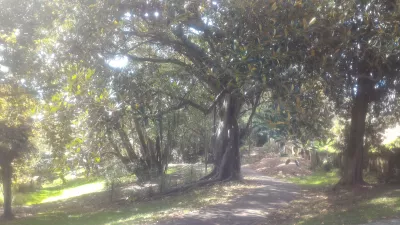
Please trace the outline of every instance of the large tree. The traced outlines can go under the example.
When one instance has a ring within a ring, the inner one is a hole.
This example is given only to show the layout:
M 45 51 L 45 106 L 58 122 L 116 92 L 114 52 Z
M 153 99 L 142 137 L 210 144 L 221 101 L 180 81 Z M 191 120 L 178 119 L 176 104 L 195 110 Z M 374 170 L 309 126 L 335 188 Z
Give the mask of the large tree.
M 363 184 L 363 160 L 368 150 L 364 148 L 364 140 L 367 114 L 370 113 L 372 117 L 395 116 L 399 114 L 397 101 L 400 88 L 399 64 L 400 50 L 398 39 L 399 34 L 398 27 L 400 15 L 395 1 L 385 0 L 373 0 L 369 1 L 339 1 L 333 2 L 327 1 L 317 7 L 317 12 L 313 20 L 313 24 L 307 28 L 310 43 L 309 52 L 315 57 L 309 65 L 310 73 L 317 74 L 326 87 L 326 93 L 336 104 L 338 111 L 345 111 L 351 122 L 344 157 L 345 161 L 342 176 L 340 183 L 346 185 Z
M 287 53 L 298 47 L 298 43 L 282 38 L 289 33 L 285 27 L 291 22 L 283 19 L 293 11 L 295 16 L 305 16 L 302 10 L 292 3 L 286 10 L 277 10 L 277 2 L 266 4 L 262 2 L 222 1 L 215 2 L 201 1 L 123 1 L 117 3 L 106 2 L 90 3 L 75 2 L 72 4 L 77 15 L 69 17 L 75 29 L 63 38 L 70 46 L 66 52 L 73 59 L 83 59 L 87 67 L 97 67 L 103 65 L 102 69 L 96 69 L 97 76 L 110 77 L 109 69 L 104 69 L 110 60 L 117 58 L 134 66 L 136 71 L 156 64 L 170 67 L 168 74 L 155 71 L 161 81 L 167 76 L 170 82 L 176 86 L 178 90 L 162 89 L 155 94 L 171 100 L 167 111 L 175 110 L 189 105 L 205 114 L 215 113 L 217 119 L 213 142 L 214 160 L 215 166 L 213 172 L 205 178 L 215 180 L 236 179 L 240 177 L 239 141 L 240 137 L 238 120 L 245 104 L 251 105 L 253 115 L 262 93 L 266 89 L 278 89 L 284 86 L 280 77 L 291 63 L 302 61 L 302 56 Z M 293 26 L 290 32 L 296 33 L 297 28 Z M 245 127 L 248 127 L 251 115 Z M 130 110 L 136 110 L 134 105 Z

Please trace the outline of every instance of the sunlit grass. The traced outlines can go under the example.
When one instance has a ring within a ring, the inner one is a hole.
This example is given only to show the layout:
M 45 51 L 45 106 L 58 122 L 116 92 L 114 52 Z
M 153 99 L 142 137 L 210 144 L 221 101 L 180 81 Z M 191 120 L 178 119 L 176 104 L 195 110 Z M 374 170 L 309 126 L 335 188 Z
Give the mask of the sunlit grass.
M 339 177 L 338 170 L 333 170 L 329 172 L 321 171 L 314 172 L 312 175 L 308 176 L 296 177 L 288 178 L 288 180 L 294 183 L 302 186 L 311 187 L 321 187 L 328 186 L 336 184 L 339 180 Z
M 13 195 L 13 204 L 18 206 L 22 205 L 26 205 L 26 206 L 55 201 L 68 199 L 74 197 L 87 194 L 92 193 L 98 192 L 104 190 L 105 186 L 105 182 L 101 180 L 90 179 L 82 178 L 78 178 L 69 181 L 64 186 L 59 178 L 51 183 L 43 185 L 43 188 L 39 190 L 34 192 L 22 193 L 15 192 Z M 3 202 L 3 197 L 1 192 L 0 203 L 1 205 Z
M 103 181 L 98 181 L 91 183 L 82 185 L 75 187 L 62 190 L 60 190 L 58 195 L 54 195 L 54 196 L 43 199 L 40 203 L 43 203 L 56 201 L 63 200 L 83 195 L 91 193 L 94 193 L 99 192 L 104 190 L 105 186 L 105 182 Z
M 168 168 L 165 172 L 165 174 L 169 175 L 172 174 L 176 173 L 178 170 L 176 167 L 172 167 Z
M 220 203 L 225 203 L 233 199 L 240 196 L 257 187 L 256 185 L 232 182 L 213 186 L 199 188 L 186 193 L 182 193 L 177 196 L 171 196 L 156 200 L 145 202 L 137 202 L 133 203 L 129 206 L 106 211 L 99 211 L 74 214 L 70 214 L 66 212 L 52 212 L 36 215 L 35 217 L 22 219 L 7 223 L 4 225 L 51 225 L 55 224 L 60 225 L 115 225 L 148 224 L 159 220 L 176 216 L 207 206 Z

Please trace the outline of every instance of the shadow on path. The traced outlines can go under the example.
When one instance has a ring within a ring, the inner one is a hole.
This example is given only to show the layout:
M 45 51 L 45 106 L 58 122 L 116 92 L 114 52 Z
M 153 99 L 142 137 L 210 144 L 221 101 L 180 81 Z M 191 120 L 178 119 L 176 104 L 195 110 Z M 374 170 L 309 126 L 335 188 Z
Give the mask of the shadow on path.
M 240 197 L 234 201 L 226 204 L 220 204 L 204 208 L 198 211 L 186 214 L 181 218 L 176 218 L 171 220 L 158 222 L 157 225 L 224 225 L 249 225 L 268 224 L 266 218 L 271 211 L 288 204 L 291 201 L 295 199 L 300 190 L 296 185 L 275 179 L 264 175 L 251 169 L 246 166 L 242 166 L 242 172 L 245 178 L 251 177 L 251 182 L 256 182 L 263 187 L 255 189 L 246 195 Z

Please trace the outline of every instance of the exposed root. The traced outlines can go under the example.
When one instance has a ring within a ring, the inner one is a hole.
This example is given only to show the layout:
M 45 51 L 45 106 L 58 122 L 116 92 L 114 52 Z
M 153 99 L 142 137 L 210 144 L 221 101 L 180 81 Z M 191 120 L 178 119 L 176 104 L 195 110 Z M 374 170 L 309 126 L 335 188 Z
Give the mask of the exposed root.
M 349 183 L 344 180 L 346 179 L 341 178 L 338 182 L 332 189 L 334 191 L 335 191 L 342 187 L 342 188 L 349 187 L 364 187 L 369 185 L 371 185 L 363 180 L 355 183 Z
M 210 174 L 200 179 L 199 181 L 195 182 L 185 185 L 168 190 L 152 197 L 152 199 L 163 198 L 161 197 L 172 195 L 179 193 L 188 191 L 194 188 L 196 188 L 208 185 L 214 185 L 220 183 L 228 182 L 234 180 L 236 180 L 234 175 L 230 175 L 229 177 L 225 178 L 224 179 L 220 178 L 219 174 L 215 172 L 211 172 Z
M 214 178 L 216 174 L 216 166 L 212 171 L 212 172 L 205 176 L 200 179 L 200 181 L 204 180 L 208 180 Z

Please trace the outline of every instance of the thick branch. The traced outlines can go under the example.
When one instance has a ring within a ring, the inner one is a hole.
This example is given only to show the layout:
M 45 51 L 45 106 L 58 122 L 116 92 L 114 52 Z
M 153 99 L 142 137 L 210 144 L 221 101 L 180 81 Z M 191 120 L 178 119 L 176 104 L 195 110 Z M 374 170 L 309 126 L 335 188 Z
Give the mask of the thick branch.
M 247 122 L 246 127 L 244 131 L 244 133 L 242 137 L 246 137 L 250 132 L 249 133 L 249 128 L 252 121 L 253 116 L 254 117 L 257 107 L 259 104 L 262 92 L 261 92 L 257 94 L 256 97 L 254 104 L 253 106 L 252 104 L 252 110 L 249 118 Z
M 193 100 L 183 98 L 181 97 L 177 97 L 168 93 L 166 94 L 173 98 L 177 98 L 181 100 L 181 103 L 178 105 L 176 106 L 182 106 L 189 105 L 197 109 L 202 112 L 206 115 L 208 115 L 218 103 L 225 95 L 228 91 L 229 90 L 225 89 L 219 93 L 214 101 L 209 107 L 203 106 L 199 104 L 192 101 Z
M 139 57 L 132 55 L 127 54 L 126 56 L 133 61 L 142 62 L 146 62 L 163 63 L 167 63 L 174 64 L 185 67 L 190 67 L 189 65 L 179 60 L 175 59 L 171 59 L 155 58 Z

